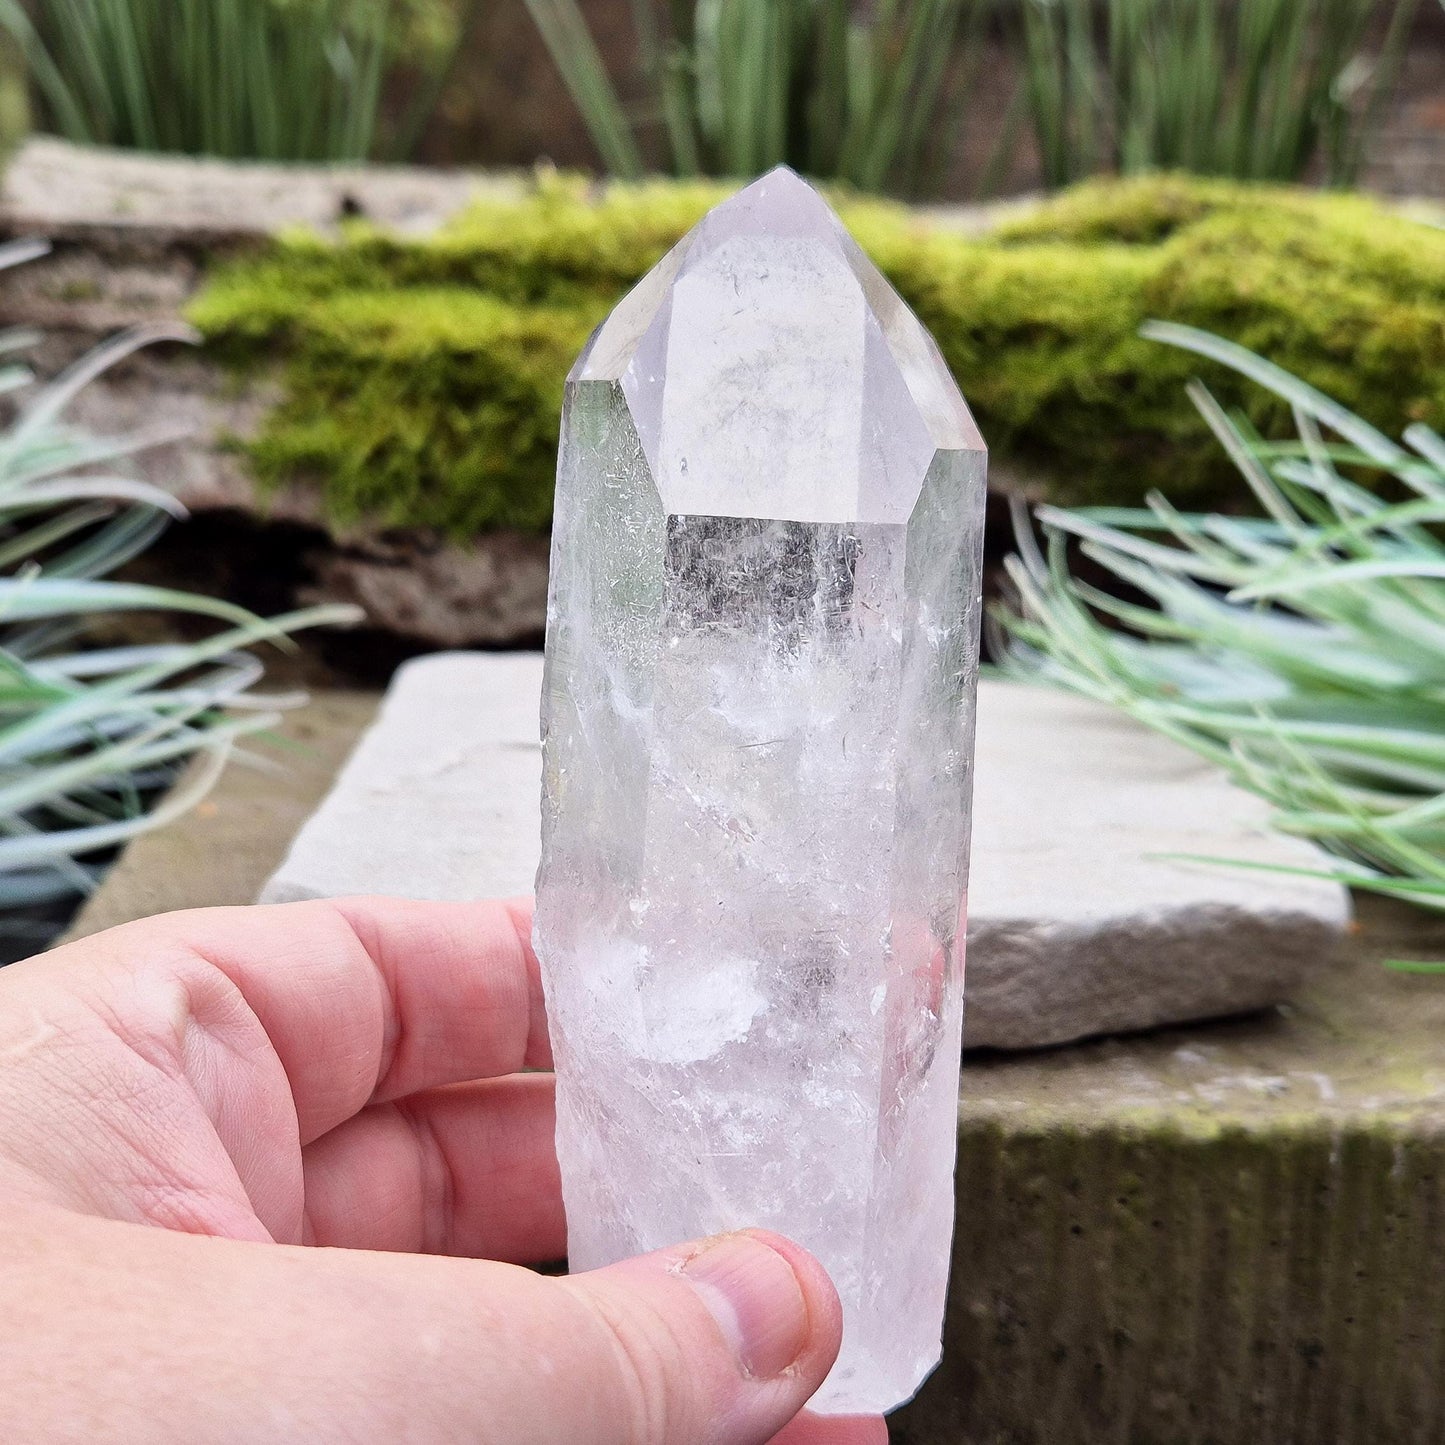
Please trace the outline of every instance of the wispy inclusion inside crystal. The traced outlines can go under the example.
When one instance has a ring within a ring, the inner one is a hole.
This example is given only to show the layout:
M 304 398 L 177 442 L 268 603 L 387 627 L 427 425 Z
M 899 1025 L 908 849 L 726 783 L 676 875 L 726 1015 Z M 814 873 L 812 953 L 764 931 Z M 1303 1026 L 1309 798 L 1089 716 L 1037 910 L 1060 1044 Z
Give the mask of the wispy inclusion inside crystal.
M 910 1397 L 938 1360 L 952 1222 L 954 1153 L 985 447 L 933 342 L 817 194 L 790 172 L 777 170 L 713 211 L 624 299 L 591 341 L 568 379 L 556 510 L 543 708 L 545 773 L 537 926 L 558 1068 L 558 1138 L 574 1270 L 726 1229 L 762 1224 L 800 1240 L 827 1265 L 845 1304 L 845 1346 L 813 1408 L 839 1413 L 886 1409 Z

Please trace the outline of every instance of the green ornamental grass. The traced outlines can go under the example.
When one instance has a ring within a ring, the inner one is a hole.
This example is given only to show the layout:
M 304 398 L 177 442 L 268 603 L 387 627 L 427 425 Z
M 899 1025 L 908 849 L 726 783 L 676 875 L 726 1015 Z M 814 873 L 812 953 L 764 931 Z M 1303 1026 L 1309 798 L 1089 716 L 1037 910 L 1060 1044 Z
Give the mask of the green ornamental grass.
M 73 141 L 154 151 L 282 161 L 363 161 L 384 148 L 394 155 L 408 155 L 436 101 L 457 46 L 479 0 L 434 14 L 438 0 L 52 0 L 33 8 L 16 0 L 0 0 L 0 26 L 23 55 L 45 127 Z M 381 145 L 383 87 L 394 59 L 417 71 L 414 99 L 385 147 Z
M 864 190 L 912 193 L 926 186 L 962 113 L 949 97 L 966 86 L 967 74 L 949 75 L 955 60 L 975 56 L 973 41 L 986 12 L 982 0 L 882 0 L 863 8 L 848 0 L 667 0 L 632 0 L 631 9 L 645 98 L 639 107 L 624 106 L 576 0 L 525 0 L 609 175 L 639 180 L 647 168 L 643 134 L 660 130 L 665 168 L 678 176 L 753 176 L 785 162 L 813 176 L 846 181 Z
M 1331 184 L 1349 184 L 1357 174 L 1381 104 L 1397 77 L 1417 0 L 1103 0 L 1022 0 L 1018 8 L 1024 68 L 1020 99 L 1031 123 L 1046 183 L 1058 187 L 1104 169 L 1129 174 L 1165 169 L 1259 180 L 1298 180 L 1317 164 Z M 1385 17 L 1378 48 L 1371 50 L 1371 23 Z
M 1223 365 L 1272 392 L 1295 417 L 1294 440 L 1266 441 L 1241 414 L 1228 414 L 1197 381 L 1192 398 L 1259 503 L 1256 515 L 1185 514 L 1155 492 L 1144 509 L 1040 509 L 1044 546 L 1020 519 L 1020 553 L 1008 563 L 1018 605 L 994 610 L 995 652 L 1011 676 L 1051 682 L 1113 705 L 1215 762 L 1272 805 L 1279 829 L 1315 840 L 1342 860 L 1337 875 L 1357 886 L 1445 912 L 1445 445 L 1445 438 L 1421 423 L 1407 428 L 1402 445 L 1287 371 L 1231 342 L 1189 327 L 1155 322 L 1145 334 Z M 1070 542 L 1120 585 L 1107 591 L 1080 579 L 1071 567 Z
M 118 439 L 96 437 L 65 422 L 68 403 L 99 373 L 150 342 L 190 338 L 178 328 L 152 327 L 133 330 L 109 341 L 29 397 L 0 436 L 0 916 L 92 888 L 100 872 L 92 857 L 176 817 L 204 795 L 242 739 L 272 727 L 286 699 L 257 693 L 263 665 L 244 649 L 260 641 L 283 643 L 295 629 L 356 620 L 353 608 L 326 605 L 267 620 L 219 600 L 170 589 L 111 580 L 110 575 L 143 551 L 182 509 L 168 493 L 130 474 L 131 458 L 178 435 L 165 427 Z M 217 622 L 216 632 L 201 642 L 109 647 L 87 645 L 86 626 L 104 613 L 187 613 Z M 31 373 L 12 359 L 37 340 L 29 332 L 0 331 L 0 396 L 13 397 L 31 387 Z M 23 242 L 0 247 L 0 269 L 43 253 L 45 246 Z M 174 787 L 193 759 L 202 763 Z
M 625 104 L 575 0 L 525 0 L 610 175 L 637 180 L 647 167 L 646 133 L 661 131 L 663 165 L 677 175 L 750 175 L 784 161 L 813 176 L 848 181 L 866 190 L 913 194 L 927 183 L 959 127 L 967 123 L 984 26 L 999 17 L 1019 55 L 1022 77 L 981 184 L 986 192 L 1008 160 L 1022 122 L 1031 127 L 1046 184 L 1058 187 L 1095 173 L 1179 169 L 1243 179 L 1297 180 L 1317 164 L 1335 185 L 1351 181 L 1398 68 L 1418 0 L 1049 0 L 1000 7 L 978 0 L 738 0 L 631 0 L 644 100 Z M 1370 47 L 1372 21 L 1388 15 L 1378 48 Z

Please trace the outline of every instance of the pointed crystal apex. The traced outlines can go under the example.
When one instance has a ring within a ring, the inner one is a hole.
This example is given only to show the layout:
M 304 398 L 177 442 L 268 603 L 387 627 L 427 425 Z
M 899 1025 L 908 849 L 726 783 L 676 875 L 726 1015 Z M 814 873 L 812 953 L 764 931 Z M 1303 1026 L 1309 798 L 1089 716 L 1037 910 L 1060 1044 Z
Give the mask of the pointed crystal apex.
M 911 311 L 853 240 L 821 195 L 787 167 L 778 167 L 711 211 L 617 307 L 580 360 L 573 379 L 620 382 L 665 512 L 676 515 L 765 516 L 781 520 L 903 523 L 911 515 L 936 452 L 985 450 L 965 403 L 936 346 Z
M 734 194 L 708 214 L 693 233 L 691 250 L 693 259 L 735 237 L 752 236 L 809 241 L 829 247 L 842 257 L 848 236 L 841 222 L 821 195 L 789 167 L 782 164 Z

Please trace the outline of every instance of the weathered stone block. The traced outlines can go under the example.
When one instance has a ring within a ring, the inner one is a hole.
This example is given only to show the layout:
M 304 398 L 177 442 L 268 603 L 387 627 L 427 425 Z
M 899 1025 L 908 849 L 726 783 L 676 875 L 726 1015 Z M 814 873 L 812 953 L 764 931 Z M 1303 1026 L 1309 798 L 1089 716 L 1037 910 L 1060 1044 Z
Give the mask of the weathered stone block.
M 1309 982 L 1293 1004 L 1253 1018 L 965 1064 L 960 1118 L 957 1218 L 944 1364 L 892 1425 L 896 1445 L 1436 1445 L 1445 1435 L 1445 1272 L 1438 1267 L 1445 1184 L 1445 983 L 1385 971 L 1383 958 L 1445 955 L 1445 924 L 1400 906 L 1367 899 L 1342 964 Z

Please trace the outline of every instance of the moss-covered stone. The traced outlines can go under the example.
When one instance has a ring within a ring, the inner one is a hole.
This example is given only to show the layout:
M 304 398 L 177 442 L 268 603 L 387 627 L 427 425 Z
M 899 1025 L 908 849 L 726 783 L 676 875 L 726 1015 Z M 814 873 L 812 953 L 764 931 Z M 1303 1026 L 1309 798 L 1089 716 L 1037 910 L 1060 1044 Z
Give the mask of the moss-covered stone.
M 1234 478 L 1184 395 L 1184 382 L 1198 371 L 1267 426 L 1277 421 L 1267 400 L 1240 390 L 1226 373 L 1137 336 L 1149 316 L 1193 323 L 1239 340 L 1307 378 L 1391 432 L 1414 420 L 1445 422 L 1445 233 L 1358 197 L 1162 177 L 1086 185 L 982 237 L 967 237 L 892 206 L 840 197 L 839 205 L 856 234 L 937 336 L 997 453 L 1042 467 L 1058 501 L 1132 501 L 1157 484 L 1183 505 L 1228 498 Z M 266 254 L 220 269 L 192 306 L 192 320 L 240 366 L 281 359 L 285 399 L 250 446 L 261 477 L 318 479 L 336 518 L 430 525 L 461 533 L 492 526 L 545 526 L 550 512 L 552 450 L 562 378 L 581 341 L 615 301 L 723 193 L 716 185 L 655 183 L 592 194 L 578 182 L 551 179 L 520 199 L 487 199 L 433 235 L 413 239 L 358 226 L 337 242 L 303 234 L 280 237 Z

